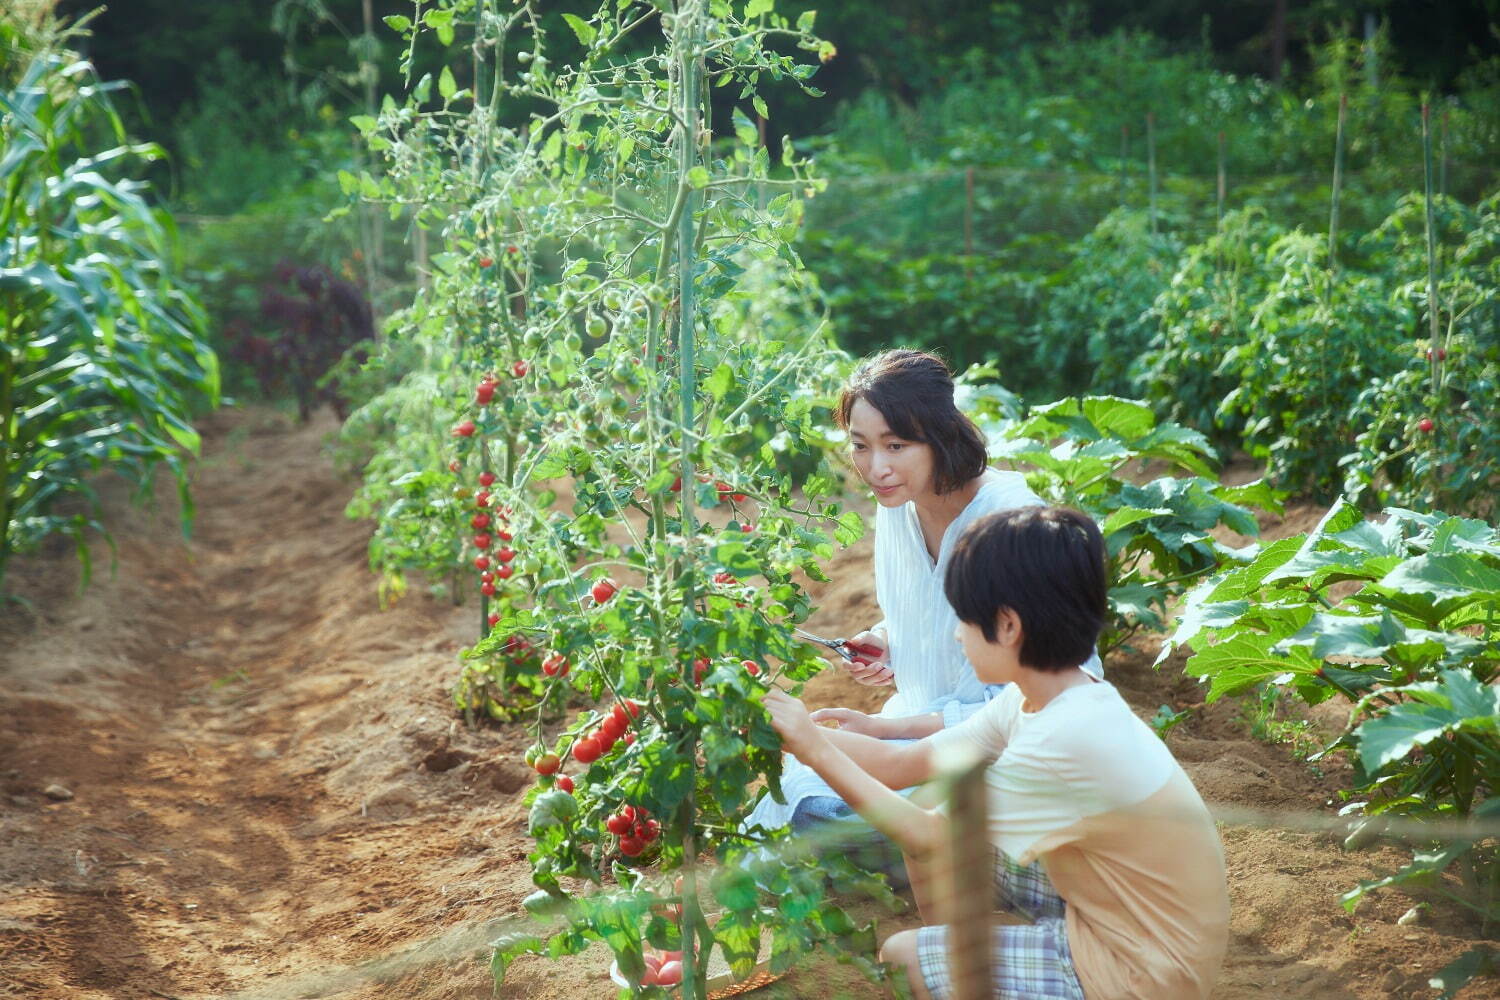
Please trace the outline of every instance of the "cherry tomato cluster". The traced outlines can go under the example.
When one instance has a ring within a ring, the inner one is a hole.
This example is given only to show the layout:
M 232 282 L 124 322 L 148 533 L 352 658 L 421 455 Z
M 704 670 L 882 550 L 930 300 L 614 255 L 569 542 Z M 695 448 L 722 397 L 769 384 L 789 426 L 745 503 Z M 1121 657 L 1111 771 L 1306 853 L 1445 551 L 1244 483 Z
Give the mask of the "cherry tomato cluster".
M 514 572 L 512 563 L 517 553 L 509 544 L 514 538 L 508 522 L 512 512 L 509 507 L 491 508 L 491 494 L 487 488 L 495 482 L 495 475 L 485 470 L 477 477 L 481 489 L 472 496 L 476 509 L 470 519 L 470 526 L 475 532 L 471 540 L 478 552 L 473 561 L 473 566 L 479 573 L 481 593 L 488 597 L 495 596 L 502 582 L 511 578 Z M 492 627 L 496 619 L 489 620 Z
M 630 721 L 638 717 L 642 707 L 634 701 L 626 700 L 615 705 L 611 713 L 605 716 L 598 728 L 594 732 L 580 738 L 573 746 L 572 755 L 578 763 L 588 765 L 610 751 L 622 738 L 628 746 L 635 741 L 634 733 L 627 733 Z
M 496 375 L 488 373 L 481 378 L 474 391 L 474 403 L 480 406 L 489 406 L 493 401 L 496 393 L 502 383 Z M 465 419 L 453 427 L 451 434 L 456 437 L 471 438 L 477 433 L 478 427 L 472 419 Z M 516 359 L 510 366 L 511 375 L 517 379 L 524 378 L 529 372 L 529 363 L 523 359 Z M 487 266 L 481 261 L 481 266 Z
M 555 776 L 552 786 L 569 794 L 573 793 L 575 787 L 574 780 L 568 775 L 558 773 L 562 764 L 561 759 L 558 754 L 549 751 L 543 752 L 538 748 L 533 748 L 527 753 L 525 760 L 540 776 Z
M 641 854 L 649 844 L 659 838 L 661 830 L 659 822 L 648 814 L 645 807 L 626 805 L 606 821 L 606 829 L 619 838 L 619 851 L 626 857 L 635 857 Z
M 712 660 L 707 657 L 698 657 L 693 662 L 693 679 L 695 686 L 700 685 L 712 667 Z M 762 666 L 755 661 L 746 659 L 741 661 L 741 667 L 749 676 L 758 677 L 762 671 Z

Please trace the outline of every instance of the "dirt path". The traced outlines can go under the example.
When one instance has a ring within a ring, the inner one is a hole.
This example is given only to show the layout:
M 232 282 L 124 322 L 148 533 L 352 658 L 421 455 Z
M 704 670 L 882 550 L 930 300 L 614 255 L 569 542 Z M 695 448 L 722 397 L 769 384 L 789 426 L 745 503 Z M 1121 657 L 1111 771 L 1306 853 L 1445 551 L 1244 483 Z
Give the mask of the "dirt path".
M 321 446 L 334 427 L 327 416 L 299 429 L 267 410 L 222 413 L 206 424 L 207 454 L 194 473 L 200 516 L 191 544 L 177 536 L 173 511 L 138 512 L 110 499 L 121 553 L 117 577 L 104 570 L 81 597 L 67 553 L 45 554 L 14 566 L 9 583 L 34 602 L 35 614 L 5 611 L 0 627 L 0 996 L 35 998 L 406 997 L 429 999 L 491 996 L 483 945 L 530 891 L 522 798 L 528 779 L 519 727 L 468 731 L 454 718 L 446 691 L 474 614 L 416 594 L 382 613 L 364 560 L 367 529 L 342 516 L 351 488 L 335 476 Z M 1342 856 L 1326 835 L 1226 826 L 1234 905 L 1234 942 L 1218 999 L 1430 996 L 1424 977 L 1468 944 L 1457 926 L 1394 924 L 1409 902 L 1392 897 L 1345 916 L 1336 895 L 1397 854 Z M 1320 782 L 1281 750 L 1245 738 L 1231 707 L 1215 707 L 1173 733 L 1171 743 L 1209 799 L 1264 809 L 1327 809 L 1334 782 Z M 612 995 L 602 962 L 585 957 L 562 963 L 519 962 L 503 995 L 554 998 Z M 840 632 L 872 618 L 868 540 L 841 556 L 812 626 Z M 1200 698 L 1193 685 L 1150 670 L 1141 657 L 1110 664 L 1112 678 L 1144 714 Z M 811 702 L 874 705 L 875 695 L 830 672 L 810 685 Z M 822 978 L 794 974 L 762 996 L 831 995 Z

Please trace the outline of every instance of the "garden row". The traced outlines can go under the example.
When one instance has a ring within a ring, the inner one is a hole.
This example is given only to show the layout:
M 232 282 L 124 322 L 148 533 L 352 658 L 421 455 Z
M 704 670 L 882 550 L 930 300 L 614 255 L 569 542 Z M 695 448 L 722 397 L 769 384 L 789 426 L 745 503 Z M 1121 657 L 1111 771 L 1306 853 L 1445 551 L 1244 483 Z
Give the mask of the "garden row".
M 787 144 L 774 171 L 751 114 L 771 117 L 757 84 L 775 78 L 806 81 L 813 67 L 779 53 L 777 44 L 829 56 L 807 17 L 789 24 L 764 0 L 740 7 L 686 1 L 672 8 L 617 3 L 566 21 L 583 57 L 560 65 L 533 9 L 437 4 L 419 22 L 390 18 L 411 49 L 432 36 L 478 54 L 469 89 L 449 71 L 415 80 L 407 100 L 355 121 L 384 168 L 343 178 L 346 189 L 434 233 L 431 282 L 390 322 L 388 352 L 414 369 L 351 416 L 344 439 L 367 459 L 353 514 L 377 519 L 370 556 L 394 596 L 414 572 L 460 599 L 478 598 L 477 633 L 455 693 L 461 711 L 523 721 L 537 733 L 531 805 L 533 908 L 550 926 L 497 948 L 495 974 L 527 950 L 559 957 L 602 939 L 635 990 L 661 989 L 661 952 L 682 953 L 666 976 L 701 996 L 712 950 L 743 974 L 769 939 L 772 968 L 784 968 L 821 942 L 877 975 L 869 929 L 857 927 L 828 892 L 862 881 L 843 860 L 796 858 L 768 873 L 749 862 L 776 831 L 742 829 L 761 778 L 778 795 L 779 745 L 758 702 L 768 683 L 805 681 L 823 662 L 789 634 L 811 612 L 799 578 L 821 579 L 820 561 L 863 531 L 860 515 L 839 510 L 841 468 L 829 437 L 828 400 L 849 362 L 832 344 L 796 245 L 805 203 L 822 187 Z M 1216 527 L 1255 535 L 1254 508 L 1274 509 L 1280 498 L 1265 483 L 1228 489 L 1214 480 L 1210 439 L 1131 401 L 1098 395 L 1031 407 L 974 372 L 965 403 L 983 422 L 999 459 L 1020 463 L 1045 498 L 1085 508 L 1104 525 L 1112 566 L 1110 648 L 1167 623 L 1169 601 L 1212 576 L 1191 606 L 1204 608 L 1193 670 L 1212 681 L 1211 696 L 1272 679 L 1314 700 L 1353 697 L 1357 724 L 1338 744 L 1369 760 L 1357 791 L 1368 814 L 1476 812 L 1496 777 L 1485 755 L 1435 753 L 1434 743 L 1496 738 L 1483 704 L 1500 637 L 1473 609 L 1491 607 L 1500 551 L 1493 528 L 1434 515 L 1371 525 L 1349 509 L 1295 551 L 1318 552 L 1372 532 L 1385 540 L 1360 601 L 1322 609 L 1364 628 L 1397 570 L 1415 579 L 1430 555 L 1461 564 L 1469 576 L 1425 613 L 1401 604 L 1384 647 L 1351 664 L 1343 646 L 1295 650 L 1321 626 L 1276 590 L 1289 545 L 1232 551 L 1211 538 Z M 1435 700 L 1469 694 L 1440 729 L 1391 738 L 1431 687 Z M 1495 876 L 1493 847 L 1459 851 L 1481 890 Z M 619 41 L 649 23 L 662 34 L 658 51 L 625 53 Z M 534 107 L 528 128 L 505 127 L 499 107 Z M 716 107 L 734 103 L 723 141 L 709 141 Z M 1326 576 L 1295 588 L 1303 603 L 1326 600 Z M 1226 656 L 1248 642 L 1232 630 L 1261 629 L 1248 661 Z M 1141 485 L 1127 472 L 1154 461 L 1164 474 Z M 550 720 L 585 705 L 560 731 Z

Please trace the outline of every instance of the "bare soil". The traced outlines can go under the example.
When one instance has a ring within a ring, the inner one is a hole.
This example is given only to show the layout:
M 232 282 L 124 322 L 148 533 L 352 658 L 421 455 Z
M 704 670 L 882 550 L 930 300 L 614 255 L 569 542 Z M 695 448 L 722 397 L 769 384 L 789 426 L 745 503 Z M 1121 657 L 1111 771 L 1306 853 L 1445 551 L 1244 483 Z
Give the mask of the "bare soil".
M 342 514 L 353 487 L 334 473 L 324 444 L 337 427 L 327 413 L 300 427 L 267 408 L 222 412 L 205 421 L 206 453 L 193 472 L 199 514 L 192 541 L 181 539 L 172 503 L 141 511 L 103 482 L 120 551 L 117 573 L 102 565 L 84 592 L 70 553 L 52 550 L 15 564 L 7 584 L 32 605 L 0 607 L 0 996 L 40 998 L 479 998 L 493 995 L 484 944 L 517 918 L 530 887 L 522 797 L 531 778 L 520 757 L 528 738 L 520 725 L 467 729 L 455 715 L 448 691 L 477 612 L 413 592 L 381 611 L 364 553 L 369 529 Z M 1473 944 L 1474 930 L 1440 909 L 1413 925 L 1396 924 L 1414 900 L 1391 893 L 1344 912 L 1339 893 L 1402 862 L 1394 846 L 1347 856 L 1332 833 L 1285 827 L 1335 815 L 1338 767 L 1321 776 L 1283 749 L 1249 738 L 1239 705 L 1198 707 L 1168 740 L 1208 801 L 1264 815 L 1264 820 L 1222 826 L 1233 905 L 1233 937 L 1217 1000 L 1273 997 L 1342 1000 L 1433 996 L 1426 978 Z M 845 635 L 876 619 L 868 538 L 836 558 L 810 628 Z M 602 952 L 567 960 L 518 962 L 500 995 L 554 999 L 613 995 Z M 1172 662 L 1156 671 L 1152 648 L 1108 662 L 1110 678 L 1145 718 L 1161 706 L 1201 706 L 1202 690 Z M 755 996 L 871 996 L 875 990 L 827 965 L 794 973 Z M 810 703 L 874 708 L 884 696 L 831 670 L 808 685 Z M 1310 528 L 1322 511 L 1299 507 L 1266 527 L 1272 537 Z M 1500 996 L 1493 979 L 1464 991 L 1465 1000 Z

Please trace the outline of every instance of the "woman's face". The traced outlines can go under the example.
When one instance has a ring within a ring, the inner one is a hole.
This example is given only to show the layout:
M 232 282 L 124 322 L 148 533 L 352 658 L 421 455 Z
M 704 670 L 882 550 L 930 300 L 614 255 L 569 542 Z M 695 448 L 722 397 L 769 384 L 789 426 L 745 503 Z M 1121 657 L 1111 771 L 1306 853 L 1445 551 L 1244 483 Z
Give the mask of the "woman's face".
M 929 445 L 900 438 L 891 431 L 880 411 L 863 398 L 858 398 L 851 408 L 848 425 L 853 461 L 861 477 L 873 490 L 878 503 L 886 507 L 896 507 L 932 492 L 933 456 Z

